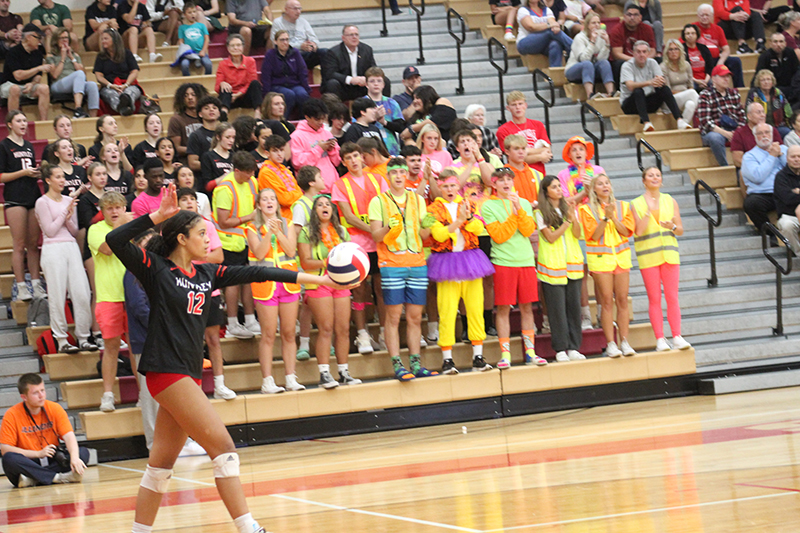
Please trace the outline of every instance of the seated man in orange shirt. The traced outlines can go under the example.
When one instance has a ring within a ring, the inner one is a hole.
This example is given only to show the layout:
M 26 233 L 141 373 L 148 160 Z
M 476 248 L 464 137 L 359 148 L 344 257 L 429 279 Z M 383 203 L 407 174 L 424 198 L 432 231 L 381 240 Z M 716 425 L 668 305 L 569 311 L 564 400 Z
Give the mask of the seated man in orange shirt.
M 79 447 L 72 427 L 65 411 L 58 403 L 47 401 L 45 385 L 39 374 L 23 374 L 18 381 L 17 387 L 23 401 L 10 408 L 3 417 L 0 429 L 0 448 L 3 469 L 10 482 L 18 488 L 57 483 L 73 483 L 80 482 L 90 455 L 88 449 Z M 67 454 L 59 446 L 61 439 L 66 444 Z
M 281 208 L 281 215 L 290 225 L 292 220 L 292 205 L 303 196 L 303 192 L 299 186 L 294 175 L 284 164 L 284 149 L 287 142 L 284 138 L 278 135 L 271 135 L 265 141 L 265 147 L 269 154 L 269 158 L 263 162 L 258 175 L 258 187 L 259 191 L 265 188 L 269 188 L 274 190 Z

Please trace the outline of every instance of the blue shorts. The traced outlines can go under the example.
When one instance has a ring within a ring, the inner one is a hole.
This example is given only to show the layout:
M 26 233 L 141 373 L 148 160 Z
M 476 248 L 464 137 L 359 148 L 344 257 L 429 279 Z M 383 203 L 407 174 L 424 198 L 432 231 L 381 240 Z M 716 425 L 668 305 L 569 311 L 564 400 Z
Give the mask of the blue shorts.
M 427 265 L 417 267 L 384 267 L 380 268 L 381 280 L 381 286 L 385 305 L 399 305 L 404 303 L 416 305 L 426 305 L 426 293 L 428 284 Z

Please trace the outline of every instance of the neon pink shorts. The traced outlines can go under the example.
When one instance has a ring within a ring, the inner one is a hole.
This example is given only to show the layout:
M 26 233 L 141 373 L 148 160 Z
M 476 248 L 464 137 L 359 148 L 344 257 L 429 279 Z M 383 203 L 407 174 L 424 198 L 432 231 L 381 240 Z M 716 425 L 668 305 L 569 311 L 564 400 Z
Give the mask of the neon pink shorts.
M 326 286 L 319 286 L 318 288 L 311 290 L 305 290 L 305 298 L 322 298 L 331 297 L 335 299 L 340 298 L 349 298 L 352 292 L 348 289 L 336 289 Z
M 269 306 L 278 306 L 282 303 L 289 303 L 298 301 L 300 297 L 300 293 L 289 293 L 286 289 L 284 283 L 276 283 L 276 287 L 272 297 L 268 300 L 263 300 L 255 299 L 256 302 L 262 305 Z

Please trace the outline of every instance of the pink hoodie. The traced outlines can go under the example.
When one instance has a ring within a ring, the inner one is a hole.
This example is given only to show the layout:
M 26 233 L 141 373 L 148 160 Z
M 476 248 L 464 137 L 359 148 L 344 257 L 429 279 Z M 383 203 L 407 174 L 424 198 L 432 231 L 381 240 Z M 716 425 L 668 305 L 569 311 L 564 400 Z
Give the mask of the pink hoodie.
M 306 165 L 319 167 L 325 186 L 324 192 L 330 193 L 335 182 L 340 178 L 336 167 L 341 161 L 338 143 L 335 143 L 333 148 L 326 152 L 318 145 L 333 137 L 323 126 L 317 132 L 311 128 L 306 120 L 301 120 L 291 135 L 292 164 L 296 170 Z

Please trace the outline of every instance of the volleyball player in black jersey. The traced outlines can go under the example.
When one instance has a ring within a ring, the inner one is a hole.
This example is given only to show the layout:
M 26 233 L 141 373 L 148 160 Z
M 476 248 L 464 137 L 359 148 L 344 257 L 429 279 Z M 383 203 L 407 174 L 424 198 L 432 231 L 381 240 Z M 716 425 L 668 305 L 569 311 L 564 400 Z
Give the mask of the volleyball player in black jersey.
M 126 223 L 108 234 L 106 241 L 113 252 L 141 282 L 150 300 L 151 309 L 147 336 L 138 369 L 146 378 L 149 391 L 160 405 L 155 426 L 154 441 L 148 464 L 139 488 L 133 533 L 150 533 L 164 492 L 166 492 L 174 463 L 188 435 L 199 443 L 211 458 L 218 492 L 240 533 L 265 532 L 250 515 L 239 477 L 239 461 L 232 438 L 200 387 L 203 353 L 203 338 L 213 290 L 230 285 L 269 281 L 318 284 L 342 288 L 326 276 L 317 276 L 286 270 L 252 266 L 228 267 L 210 263 L 192 264 L 205 258 L 209 240 L 203 220 L 197 213 L 179 210 L 174 185 L 170 185 L 158 211 Z M 147 253 L 131 243 L 131 239 L 160 223 L 163 235 L 152 238 Z

